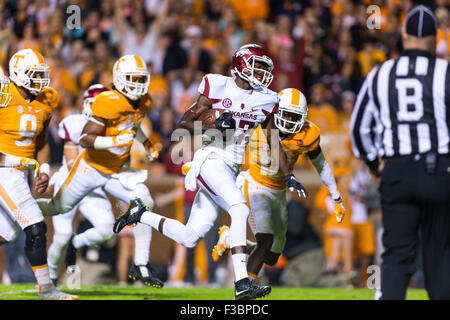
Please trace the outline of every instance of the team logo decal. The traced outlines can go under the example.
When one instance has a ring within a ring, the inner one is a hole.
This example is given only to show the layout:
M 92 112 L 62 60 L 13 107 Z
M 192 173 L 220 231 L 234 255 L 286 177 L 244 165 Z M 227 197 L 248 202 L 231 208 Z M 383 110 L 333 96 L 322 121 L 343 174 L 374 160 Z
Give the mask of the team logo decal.
M 222 102 L 223 106 L 226 108 L 230 108 L 232 104 L 232 102 L 229 98 L 225 98 Z
M 303 145 L 303 141 L 304 140 L 301 139 L 297 140 L 297 144 L 298 146 L 302 146 Z

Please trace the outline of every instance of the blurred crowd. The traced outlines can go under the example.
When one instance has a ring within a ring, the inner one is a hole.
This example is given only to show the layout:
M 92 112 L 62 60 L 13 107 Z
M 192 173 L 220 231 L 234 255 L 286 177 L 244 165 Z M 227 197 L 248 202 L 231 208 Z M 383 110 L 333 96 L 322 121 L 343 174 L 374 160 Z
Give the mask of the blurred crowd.
M 50 130 L 53 166 L 59 165 L 62 157 L 62 142 L 56 133 L 57 124 L 64 116 L 81 111 L 83 91 L 91 84 L 98 82 L 110 88 L 112 81 L 111 67 L 119 56 L 131 53 L 139 55 L 145 60 L 151 73 L 150 93 L 152 97 L 152 108 L 148 115 L 149 125 L 153 138 L 161 143 L 162 153 L 158 163 L 154 164 L 170 175 L 167 153 L 175 123 L 197 96 L 197 89 L 203 75 L 209 73 L 229 74 L 230 59 L 235 50 L 246 43 L 258 43 L 266 48 L 274 62 L 274 80 L 269 88 L 276 91 L 289 87 L 298 88 L 306 95 L 309 105 L 308 118 L 319 126 L 321 133 L 321 143 L 327 158 L 333 168 L 348 209 L 347 224 L 339 225 L 330 220 L 327 192 L 315 179 L 308 180 L 306 173 L 313 170 L 307 161 L 300 161 L 297 168 L 305 175 L 298 178 L 311 190 L 312 199 L 302 205 L 317 216 L 308 219 L 321 240 L 326 257 L 326 269 L 328 273 L 344 274 L 355 279 L 356 261 L 363 267 L 377 262 L 377 221 L 379 217 L 376 184 L 362 165 L 351 156 L 348 131 L 351 112 L 361 83 L 372 67 L 401 53 L 401 27 L 406 13 L 415 3 L 410 0 L 338 0 L 334 1 L 320 0 L 113 0 L 109 1 L 79 0 L 0 0 L 0 64 L 7 70 L 9 58 L 17 51 L 24 48 L 33 48 L 42 53 L 51 69 L 51 86 L 57 90 L 62 100 L 61 105 L 52 119 Z M 450 59 L 450 26 L 449 5 L 447 0 L 437 0 L 425 3 L 434 9 L 439 22 L 437 54 L 445 59 Z M 81 15 L 79 28 L 72 28 L 67 19 L 76 11 L 67 10 L 72 5 L 79 6 Z M 182 185 L 178 184 L 178 192 L 171 197 L 159 198 L 161 205 L 184 198 Z M 376 5 L 375 11 L 368 10 L 369 5 Z M 280 269 L 286 266 L 280 261 Z

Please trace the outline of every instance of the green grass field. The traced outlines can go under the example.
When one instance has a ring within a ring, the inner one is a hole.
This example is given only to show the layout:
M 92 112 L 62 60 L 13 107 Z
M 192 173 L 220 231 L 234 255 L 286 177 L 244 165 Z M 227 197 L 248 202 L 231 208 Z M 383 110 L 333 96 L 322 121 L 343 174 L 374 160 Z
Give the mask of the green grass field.
M 210 288 L 202 287 L 180 288 L 168 288 L 158 289 L 146 287 L 103 285 L 96 285 L 94 286 L 82 286 L 77 290 L 66 290 L 64 291 L 78 295 L 81 300 L 233 300 L 234 296 L 232 288 Z M 271 294 L 261 300 L 373 300 L 374 294 L 374 290 L 362 289 L 322 289 L 274 287 Z M 37 300 L 37 292 L 33 284 L 15 284 L 13 285 L 0 285 L 0 300 Z M 423 290 L 413 289 L 409 289 L 407 295 L 407 300 L 424 300 L 428 299 L 427 293 Z

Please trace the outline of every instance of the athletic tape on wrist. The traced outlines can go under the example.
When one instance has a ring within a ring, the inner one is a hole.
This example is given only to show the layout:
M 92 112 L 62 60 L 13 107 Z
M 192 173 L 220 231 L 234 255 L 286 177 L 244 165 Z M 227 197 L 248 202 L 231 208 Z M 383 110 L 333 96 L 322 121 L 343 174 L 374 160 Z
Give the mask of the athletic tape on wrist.
M 50 167 L 48 163 L 45 163 L 41 165 L 40 166 L 39 172 L 42 173 L 44 173 L 48 175 L 49 177 L 50 175 Z

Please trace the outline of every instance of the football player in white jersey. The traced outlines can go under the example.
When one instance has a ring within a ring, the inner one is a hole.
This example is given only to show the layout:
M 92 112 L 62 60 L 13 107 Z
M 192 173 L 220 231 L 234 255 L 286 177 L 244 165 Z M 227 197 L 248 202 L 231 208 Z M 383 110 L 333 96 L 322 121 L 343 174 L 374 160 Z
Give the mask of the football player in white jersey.
M 128 211 L 116 220 L 113 231 L 118 232 L 126 225 L 139 222 L 149 225 L 175 241 L 187 247 L 194 247 L 197 243 L 211 228 L 222 210 L 228 211 L 231 218 L 230 237 L 231 249 L 235 278 L 235 299 L 254 299 L 268 295 L 272 289 L 268 286 L 256 286 L 249 279 L 246 267 L 246 226 L 249 212 L 244 195 L 236 185 L 236 179 L 243 161 L 245 150 L 252 132 L 260 124 L 271 133 L 270 129 L 275 128 L 273 114 L 277 110 L 278 95 L 267 88 L 273 79 L 272 71 L 273 63 L 261 46 L 253 44 L 242 46 L 234 55 L 232 62 L 232 77 L 213 74 L 205 75 L 199 87 L 200 96 L 195 104 L 186 111 L 177 125 L 178 129 L 185 129 L 195 134 L 195 122 L 201 113 L 212 108 L 226 110 L 214 123 L 214 128 L 223 133 L 231 129 L 233 134 L 229 139 L 229 131 L 224 146 L 219 146 L 208 138 L 208 130 L 204 135 L 203 147 L 196 152 L 189 171 L 184 181 L 188 190 L 195 190 L 198 182 L 200 187 L 193 204 L 189 219 L 186 225 L 176 220 L 166 218 L 147 210 L 138 200 L 132 203 Z M 306 190 L 289 170 L 286 153 L 279 147 L 279 165 L 286 178 L 286 185 L 296 189 L 306 197 Z M 203 123 L 202 133 L 213 126 Z M 223 135 L 219 135 L 215 140 L 222 140 Z M 272 141 L 270 133 L 267 140 Z M 279 141 L 274 141 L 279 146 Z
M 113 236 L 114 213 L 110 202 L 102 188 L 96 188 L 86 196 L 71 210 L 67 213 L 53 216 L 54 236 L 48 252 L 48 262 L 51 278 L 56 284 L 58 273 L 58 269 L 64 250 L 67 246 L 65 263 L 68 267 L 76 264 L 76 250 L 82 247 L 98 244 L 108 240 Z M 84 93 L 82 114 L 69 115 L 60 122 L 57 134 L 65 141 L 63 163 L 59 170 L 52 177 L 49 184 L 53 186 L 53 195 L 55 195 L 66 180 L 78 156 L 84 149 L 78 144 L 82 131 L 92 114 L 91 106 L 96 96 L 109 89 L 100 84 L 93 84 Z M 150 266 L 148 261 L 150 245 L 147 233 L 137 232 L 135 236 L 135 262 L 130 271 L 129 277 L 142 280 L 147 285 L 158 287 L 162 287 L 163 283 L 156 275 Z M 77 235 L 72 235 L 72 222 L 77 210 L 90 221 L 93 227 Z

